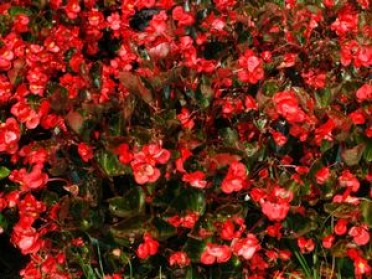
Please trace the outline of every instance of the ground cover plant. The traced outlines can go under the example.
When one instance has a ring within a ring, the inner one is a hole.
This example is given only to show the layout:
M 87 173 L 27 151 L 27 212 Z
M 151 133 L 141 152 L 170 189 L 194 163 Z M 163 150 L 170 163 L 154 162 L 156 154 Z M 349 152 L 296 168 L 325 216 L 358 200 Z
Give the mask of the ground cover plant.
M 6 0 L 0 2 L 0 278 L 52 279 L 189 278 L 296 279 L 371 278 L 372 246 L 370 236 L 372 221 L 372 85 L 371 81 L 372 47 L 372 19 L 369 0 L 274 0 L 270 1 L 218 0 L 181 1 L 177 0 Z

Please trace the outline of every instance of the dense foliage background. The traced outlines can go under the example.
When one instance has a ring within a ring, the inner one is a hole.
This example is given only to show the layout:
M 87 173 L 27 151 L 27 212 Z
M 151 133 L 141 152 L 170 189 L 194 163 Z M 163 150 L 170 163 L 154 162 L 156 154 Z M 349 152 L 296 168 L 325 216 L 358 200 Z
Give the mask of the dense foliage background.
M 372 254 L 370 231 L 372 223 L 372 91 L 371 76 L 372 54 L 372 17 L 368 0 L 290 0 L 284 1 L 204 0 L 188 1 L 166 0 L 14 0 L 0 2 L 0 277 L 35 279 L 103 278 L 107 279 L 134 278 L 244 278 L 248 279 L 285 278 L 370 278 Z

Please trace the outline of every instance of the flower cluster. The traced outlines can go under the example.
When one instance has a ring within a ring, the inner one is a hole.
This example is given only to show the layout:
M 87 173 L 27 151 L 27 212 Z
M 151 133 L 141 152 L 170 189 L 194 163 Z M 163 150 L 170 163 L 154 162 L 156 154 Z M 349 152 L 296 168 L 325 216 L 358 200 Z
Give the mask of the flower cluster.
M 120 279 L 125 278 L 220 278 L 264 279 L 269 278 L 369 278 L 372 274 L 371 260 L 372 192 L 372 88 L 371 77 L 372 55 L 370 0 L 268 1 L 208 0 L 198 1 L 164 0 L 56 0 L 46 1 L 10 0 L 0 2 L 0 234 L 6 251 L 0 251 L 0 277 L 16 272 L 24 279 L 59 278 L 63 279 L 86 278 Z

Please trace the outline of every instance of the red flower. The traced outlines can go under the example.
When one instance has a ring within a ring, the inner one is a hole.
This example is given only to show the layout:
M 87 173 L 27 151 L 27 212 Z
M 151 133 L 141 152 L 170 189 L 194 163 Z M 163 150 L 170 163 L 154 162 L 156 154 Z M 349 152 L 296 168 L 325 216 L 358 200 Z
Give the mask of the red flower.
M 182 178 L 182 181 L 187 182 L 192 186 L 198 188 L 205 188 L 207 184 L 207 181 L 203 180 L 205 179 L 205 173 L 204 173 L 200 171 L 194 171 L 196 172 L 189 173 L 185 173 Z
M 220 263 L 224 263 L 228 261 L 231 257 L 232 252 L 231 252 L 230 248 L 226 245 L 222 245 L 210 243 L 208 243 L 204 251 L 201 256 L 201 263 L 207 265 L 211 265 L 215 263 L 215 262 Z
M 363 274 L 367 276 L 366 279 L 372 273 L 372 269 L 367 260 L 361 257 L 359 257 L 354 261 L 354 265 L 355 275 L 357 276 L 362 276 Z M 362 277 L 358 277 L 360 278 Z
M 336 235 L 342 235 L 346 233 L 347 231 L 347 224 L 348 224 L 347 220 L 343 219 L 339 219 L 336 224 L 334 228 L 334 231 Z
M 191 262 L 189 258 L 185 252 L 180 251 L 178 252 L 174 252 L 169 258 L 169 262 L 170 266 L 177 265 L 182 268 L 183 267 L 190 265 L 190 261 Z
M 216 67 L 216 62 L 211 60 L 207 60 L 203 58 L 198 58 L 196 62 L 196 64 L 194 68 L 196 68 L 197 72 L 207 73 L 210 74 L 214 72 Z
M 42 96 L 44 95 L 45 88 L 49 78 L 48 77 L 45 73 L 42 68 L 38 67 L 36 67 L 31 69 L 28 73 L 26 77 L 29 82 L 29 89 L 32 94 Z
M 131 165 L 136 183 L 140 184 L 141 185 L 145 184 L 149 182 L 154 182 L 158 180 L 160 176 L 160 170 L 155 167 L 149 164 L 147 164 L 143 162 L 139 162 L 133 161 Z
M 287 141 L 288 140 L 286 136 L 285 136 L 281 133 L 276 131 L 272 131 L 271 133 L 273 137 L 274 141 L 276 145 L 281 146 L 285 145 Z
M 289 210 L 289 203 L 283 202 L 276 202 L 276 203 L 268 201 L 261 201 L 260 204 L 262 208 L 262 212 L 272 221 L 277 221 L 279 222 L 286 218 L 287 215 Z
M 244 164 L 237 161 L 233 161 L 230 166 L 227 174 L 222 183 L 221 188 L 224 193 L 229 194 L 235 191 L 239 191 L 241 190 L 248 185 L 247 176 L 247 170 L 245 165 Z
M 121 22 L 119 13 L 115 12 L 111 14 L 111 15 L 107 17 L 107 21 L 110 28 L 114 31 L 115 31 L 119 30 L 121 26 Z
M 306 117 L 306 115 L 299 106 L 299 103 L 295 93 L 291 91 L 286 91 L 282 92 L 279 92 L 274 95 L 273 99 L 277 112 L 285 118 L 290 122 L 295 123 L 300 123 L 305 121 Z
M 354 66 L 357 68 L 362 67 L 360 66 L 367 67 L 368 67 L 372 65 L 372 47 L 370 46 L 365 46 L 361 45 L 357 50 L 354 56 Z
M 11 69 L 12 65 L 11 61 L 14 59 L 14 52 L 5 47 L 1 47 L 3 48 L 0 48 L 0 71 L 8 71 Z
M 181 113 L 177 115 L 177 119 L 181 122 L 182 127 L 186 129 L 190 129 L 190 130 L 194 127 L 195 123 L 193 120 L 189 111 L 187 108 L 182 108 Z
M 158 0 L 155 5 L 158 7 L 162 8 L 163 9 L 168 10 L 175 5 L 174 0 Z
M 344 187 L 348 187 L 352 192 L 356 192 L 359 190 L 360 184 L 359 180 L 357 179 L 355 175 L 354 175 L 348 170 L 344 170 L 339 178 L 340 186 Z
M 240 114 L 243 110 L 243 103 L 240 99 L 226 98 L 222 100 L 221 99 L 222 105 L 222 110 L 223 116 L 227 118 L 231 117 L 235 114 Z
M 114 274 L 110 275 L 104 275 L 103 279 L 123 279 L 123 277 L 119 274 Z
M 16 206 L 19 200 L 21 193 L 21 191 L 13 191 L 6 194 L 5 199 L 7 203 L 7 207 L 11 208 Z
M 174 215 L 174 216 L 167 218 L 166 221 L 173 226 L 177 228 L 178 227 L 182 224 L 183 220 L 183 218 L 182 218 L 178 215 Z
M 58 53 L 60 51 L 60 47 L 55 43 L 54 38 L 50 37 L 49 37 L 44 41 L 44 45 L 48 51 L 54 53 Z
M 351 6 L 347 5 L 345 5 L 340 11 L 336 20 L 331 26 L 331 30 L 335 31 L 338 36 L 344 36 L 349 32 L 353 32 L 357 30 L 358 20 L 358 13 L 352 10 Z
M 71 58 L 69 62 L 69 64 L 72 70 L 77 73 L 80 71 L 80 68 L 84 61 L 84 58 L 81 53 L 75 53 Z
M 21 134 L 20 133 L 20 129 L 17 121 L 13 118 L 8 118 L 5 123 L 0 123 L 0 152 L 4 152 L 4 151 L 10 154 L 13 154 L 17 151 L 18 147 L 18 142 L 20 139 Z
M 225 11 L 232 8 L 236 4 L 236 0 L 213 0 L 213 2 L 216 6 L 216 8 L 220 11 Z
M 372 100 L 372 85 L 368 84 L 364 84 L 363 86 L 358 89 L 356 93 L 357 101 L 360 102 L 371 100 Z
M 167 57 L 171 50 L 171 45 L 166 41 L 159 41 L 161 42 L 157 42 L 156 45 L 152 46 L 148 51 L 150 55 L 151 56 L 156 59 L 163 59 Z
M 353 59 L 354 55 L 354 53 L 358 50 L 359 46 L 358 42 L 357 42 L 354 40 L 350 41 L 349 41 L 341 45 L 340 57 L 340 61 L 343 66 L 347 66 L 350 65 Z
M 247 95 L 245 98 L 244 104 L 247 112 L 251 110 L 258 110 L 258 105 L 256 101 L 251 95 Z
M 268 217 L 270 221 L 274 221 L 279 222 L 286 218 L 290 207 L 290 202 L 293 198 L 293 193 L 279 187 L 274 187 L 274 191 L 259 200 L 260 204 L 262 208 L 262 212 Z
M 234 223 L 230 220 L 226 220 L 222 225 L 222 228 L 220 233 L 221 239 L 226 240 L 230 240 L 230 241 L 234 238 L 236 233 L 235 231 L 235 227 Z
M 282 228 L 282 224 L 278 222 L 273 225 L 267 226 L 267 234 L 272 237 L 275 237 L 279 239 L 282 237 L 282 233 L 280 231 Z
M 199 214 L 196 212 L 191 212 L 182 217 L 178 216 L 180 215 L 175 215 L 171 217 L 167 218 L 167 220 L 166 221 L 175 227 L 182 227 L 190 229 L 192 229 L 195 225 L 199 218 Z
M 168 18 L 167 13 L 166 15 L 165 11 L 160 11 L 159 13 L 153 16 L 149 24 L 149 26 L 144 30 L 147 32 L 146 37 L 142 37 L 144 41 L 151 42 L 155 41 L 158 37 L 161 37 L 166 39 L 170 39 L 166 32 L 167 32 L 167 25 L 166 21 Z
M 142 152 L 135 154 L 134 159 L 137 160 L 141 158 L 145 157 L 145 161 L 149 163 L 150 164 L 156 163 L 161 164 L 165 164 L 170 158 L 170 152 L 167 150 L 160 147 L 160 145 L 155 144 L 151 144 L 143 147 Z
M 296 61 L 297 55 L 296 53 L 287 53 L 285 54 L 284 55 L 284 61 L 277 67 L 278 69 L 285 68 L 293 67 L 294 66 Z M 290 34 L 289 32 L 285 34 Z
M 334 6 L 335 4 L 335 0 L 323 0 L 323 4 L 328 8 L 330 8 Z
M 140 244 L 136 252 L 137 256 L 141 259 L 146 259 L 150 256 L 152 256 L 156 254 L 158 252 L 159 244 L 156 240 L 155 241 L 149 233 L 145 233 L 144 238 L 144 243 Z
M 243 257 L 246 261 L 252 258 L 255 253 L 261 249 L 261 247 L 258 240 L 255 235 L 249 233 L 246 238 L 239 239 L 235 241 L 233 241 L 232 245 L 232 249 L 235 255 Z
M 336 125 L 334 121 L 332 119 L 328 119 L 327 122 L 315 129 L 315 140 L 316 144 L 320 146 L 323 140 L 332 141 L 333 141 L 333 137 L 332 132 L 336 127 Z
M 372 138 L 372 126 L 371 126 L 367 128 L 366 127 L 365 134 L 367 138 Z
M 9 99 L 12 95 L 11 91 L 13 86 L 12 85 L 9 79 L 4 75 L 0 75 L 0 105 L 9 101 Z
M 303 238 L 305 237 L 300 237 L 299 239 L 298 237 L 297 243 L 300 249 L 301 253 L 308 253 L 313 251 L 315 247 L 315 243 L 314 243 L 313 239 L 309 238 L 310 239 Z
M 331 173 L 328 167 L 324 167 L 319 170 L 318 170 L 316 174 L 315 173 L 316 182 L 321 185 L 325 184 L 325 183 L 330 177 Z
M 29 144 L 31 145 L 24 146 L 19 150 L 18 155 L 22 157 L 24 157 L 23 162 L 26 164 L 34 165 L 35 164 L 45 164 L 48 158 L 48 152 L 43 148 L 35 146 L 33 144 Z
M 43 202 L 39 201 L 30 193 L 28 193 L 23 199 L 18 202 L 18 207 L 19 213 L 21 217 L 30 217 L 35 220 L 37 219 L 40 214 L 46 210 L 46 206 Z
M 81 10 L 81 8 L 78 0 L 69 0 L 65 8 L 66 15 L 67 15 L 69 19 L 76 19 L 78 15 L 78 14 Z
M 354 125 L 361 125 L 365 123 L 366 122 L 366 118 L 364 116 L 363 112 L 359 110 L 358 110 L 356 111 L 355 111 L 349 114 L 348 117 L 350 118 Z
M 78 152 L 80 156 L 84 162 L 88 162 L 89 160 L 93 158 L 93 151 L 92 147 L 88 145 L 85 143 L 79 143 L 78 148 Z
M 324 73 L 317 73 L 316 71 L 310 70 L 310 71 L 306 73 L 302 73 L 301 75 L 305 80 L 305 81 L 308 85 L 313 87 L 317 89 L 323 88 L 325 87 L 326 79 L 326 74 Z
M 369 0 L 357 0 L 357 1 L 362 8 L 364 9 L 368 9 L 369 7 Z
M 66 88 L 68 92 L 68 97 L 71 99 L 73 99 L 77 97 L 78 95 L 79 90 L 80 90 L 86 85 L 84 80 L 80 77 L 79 76 L 75 76 L 69 73 L 68 73 L 59 78 L 60 84 Z
M 261 56 L 265 62 L 270 63 L 272 60 L 272 53 L 269 51 L 265 51 L 261 53 Z
M 253 278 L 256 279 L 265 279 L 265 277 L 261 277 L 259 274 L 263 271 L 267 269 L 269 266 L 268 262 L 259 254 L 257 253 L 256 252 L 250 260 L 249 265 L 251 270 L 255 271 L 253 274 Z M 257 276 L 255 275 L 256 273 L 257 275 Z M 250 277 L 249 279 L 251 279 Z
M 352 238 L 353 236 L 353 242 L 358 245 L 361 246 L 366 245 L 370 240 L 370 234 L 367 226 L 366 225 L 362 225 L 360 226 L 354 226 L 351 228 L 350 229 L 348 233 Z
M 43 242 L 40 238 L 40 236 L 38 232 L 32 227 L 24 227 L 18 224 L 13 227 L 13 229 L 11 237 L 12 242 L 20 249 L 22 254 L 26 255 L 27 254 L 34 254 L 38 252 L 42 246 Z
M 134 3 L 136 3 L 136 7 L 139 11 L 140 10 L 144 8 L 150 8 L 154 6 L 156 1 L 154 0 L 138 0 Z
M 181 148 L 180 153 L 181 153 L 180 155 L 181 157 L 176 160 L 176 167 L 177 171 L 182 172 L 182 173 L 186 172 L 186 171 L 183 166 L 184 162 L 193 154 L 186 148 Z
M 170 152 L 166 149 L 162 149 L 159 145 L 154 144 L 150 144 L 143 147 L 142 151 L 138 153 L 134 154 L 134 159 L 131 163 L 132 168 L 136 182 L 141 185 L 150 182 L 155 182 L 160 176 L 160 169 L 156 168 L 156 164 L 165 164 L 169 160 L 170 156 Z
M 186 215 L 182 218 L 181 219 L 181 226 L 190 229 L 192 229 L 195 225 L 199 218 L 199 214 L 196 212 L 192 212 Z
M 130 152 L 130 148 L 129 145 L 124 143 L 125 144 L 121 144 L 115 149 L 115 153 L 119 155 L 119 161 L 123 164 L 128 164 L 133 160 L 134 156 L 132 152 Z
M 87 17 L 89 25 L 100 28 L 105 27 L 101 24 L 104 22 L 104 16 L 101 12 L 96 9 L 92 9 L 92 10 L 88 12 Z
M 185 12 L 183 8 L 180 6 L 178 6 L 174 8 L 172 12 L 172 18 L 177 21 L 178 21 L 178 26 L 181 27 L 189 26 L 193 24 L 194 24 L 194 17 L 189 13 Z
M 324 248 L 329 249 L 331 248 L 335 240 L 335 239 L 334 235 L 330 234 L 332 235 L 329 235 L 323 238 L 322 240 L 322 244 Z
M 25 168 L 23 168 L 19 170 L 13 170 L 9 176 L 9 178 L 11 181 L 19 183 L 21 186 L 21 190 L 24 191 L 35 190 L 39 190 L 45 186 L 48 180 L 48 175 L 42 171 L 43 167 L 41 164 L 35 164 L 32 169 L 31 172 L 27 172 Z
M 39 125 L 40 121 L 40 115 L 33 110 L 26 102 L 22 101 L 21 101 L 12 106 L 11 111 L 12 114 L 17 117 L 18 121 L 22 123 L 26 123 L 26 127 L 29 129 L 33 129 L 37 127 Z
M 255 56 L 253 51 L 249 49 L 245 51 L 244 55 L 239 58 L 238 60 L 238 64 L 241 68 L 239 69 L 238 76 L 239 80 L 243 82 L 248 82 L 254 84 L 255 84 L 260 80 L 264 79 L 264 74 L 263 63 L 262 59 L 256 56 Z
M 30 21 L 27 15 L 21 14 L 17 14 L 14 21 L 13 30 L 16 32 L 23 33 L 28 31 L 28 25 Z

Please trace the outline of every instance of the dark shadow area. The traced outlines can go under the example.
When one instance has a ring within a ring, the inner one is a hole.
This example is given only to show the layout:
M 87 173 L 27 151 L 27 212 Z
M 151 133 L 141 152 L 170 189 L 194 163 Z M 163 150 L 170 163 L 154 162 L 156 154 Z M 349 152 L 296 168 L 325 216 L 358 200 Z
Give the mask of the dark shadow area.
M 5 234 L 0 234 L 0 279 L 17 279 L 22 277 L 19 274 L 20 270 L 24 268 L 28 261 L 28 257 L 21 254 L 20 251 L 15 248 L 10 242 L 9 236 Z

